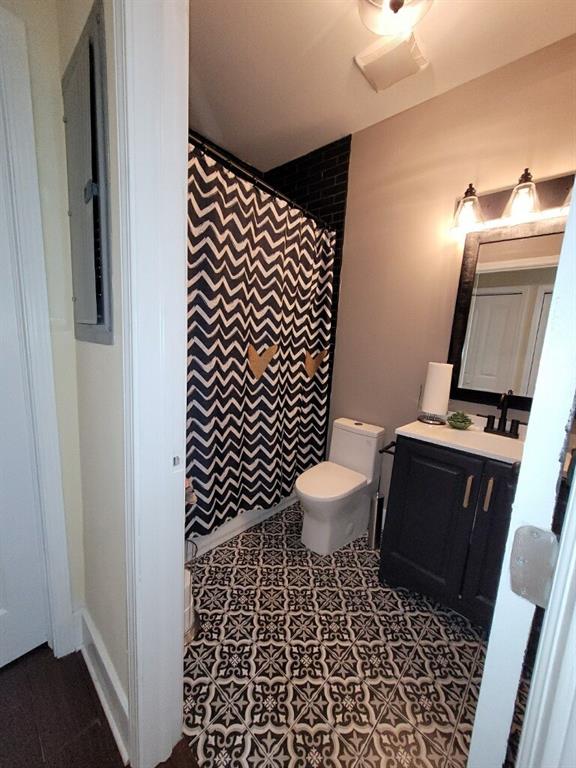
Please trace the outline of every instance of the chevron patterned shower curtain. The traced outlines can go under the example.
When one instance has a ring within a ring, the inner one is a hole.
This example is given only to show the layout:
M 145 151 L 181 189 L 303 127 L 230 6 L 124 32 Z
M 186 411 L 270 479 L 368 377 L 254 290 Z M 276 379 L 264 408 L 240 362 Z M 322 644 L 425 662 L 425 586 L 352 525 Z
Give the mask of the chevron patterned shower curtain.
M 204 535 L 244 511 L 271 507 L 291 493 L 297 474 L 323 459 L 327 414 L 334 244 L 334 234 L 284 201 L 247 182 L 192 143 L 189 154 L 188 231 L 188 354 L 187 473 L 198 502 L 186 510 L 186 535 Z

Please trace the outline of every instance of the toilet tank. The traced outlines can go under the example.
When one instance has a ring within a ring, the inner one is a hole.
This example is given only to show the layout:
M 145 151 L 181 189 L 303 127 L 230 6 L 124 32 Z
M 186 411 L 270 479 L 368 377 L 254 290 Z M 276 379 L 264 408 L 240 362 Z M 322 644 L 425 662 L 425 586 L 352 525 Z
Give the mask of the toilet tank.
M 344 418 L 334 420 L 328 460 L 364 474 L 368 479 L 369 483 L 376 479 L 379 471 L 380 463 L 379 449 L 383 447 L 385 432 L 385 428 L 356 420 Z

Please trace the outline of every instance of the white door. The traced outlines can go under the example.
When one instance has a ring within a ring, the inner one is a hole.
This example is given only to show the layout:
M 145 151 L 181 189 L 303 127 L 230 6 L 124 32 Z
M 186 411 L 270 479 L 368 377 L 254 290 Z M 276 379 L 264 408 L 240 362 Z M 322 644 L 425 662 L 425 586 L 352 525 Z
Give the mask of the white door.
M 3 185 L 0 185 L 0 667 L 46 641 L 48 637 L 44 555 L 32 426 L 25 340 L 23 330 L 18 275 L 14 258 L 14 233 L 10 230 L 9 201 L 2 194 Z
M 471 314 L 471 321 L 466 340 L 461 385 L 466 388 L 494 392 L 504 392 L 510 389 L 517 390 L 517 373 L 521 351 L 520 341 L 526 310 L 526 295 L 522 289 L 478 289 L 474 296 Z
M 551 304 L 517 488 L 487 653 L 469 754 L 468 768 L 495 768 L 503 764 L 520 674 L 535 606 L 511 591 L 509 572 L 510 552 L 515 531 L 522 525 L 531 525 L 550 530 L 567 428 L 571 424 L 576 385 L 576 204 L 573 199 L 568 220 Z M 554 590 L 562 592 L 571 590 L 572 586 L 555 583 Z M 539 694 L 533 683 L 529 699 Z M 557 571 L 555 579 L 566 579 L 562 571 Z M 543 765 L 538 768 L 554 768 L 554 764 Z
M 548 320 L 552 297 L 552 288 L 540 291 L 535 309 L 535 314 L 537 318 L 537 324 L 530 363 L 530 367 L 526 392 L 528 397 L 533 397 L 542 351 L 546 328 Z

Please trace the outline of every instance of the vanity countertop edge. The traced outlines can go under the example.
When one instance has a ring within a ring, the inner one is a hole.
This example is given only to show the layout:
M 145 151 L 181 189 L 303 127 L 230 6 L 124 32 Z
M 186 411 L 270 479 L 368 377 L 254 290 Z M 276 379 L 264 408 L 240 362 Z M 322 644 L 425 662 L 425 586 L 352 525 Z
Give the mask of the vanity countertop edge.
M 441 426 L 426 424 L 419 421 L 415 421 L 395 429 L 396 435 L 436 444 L 460 451 L 511 464 L 522 461 L 524 442 L 520 439 L 514 439 L 484 432 L 482 428 L 474 424 L 467 430 L 457 430 L 445 425 Z

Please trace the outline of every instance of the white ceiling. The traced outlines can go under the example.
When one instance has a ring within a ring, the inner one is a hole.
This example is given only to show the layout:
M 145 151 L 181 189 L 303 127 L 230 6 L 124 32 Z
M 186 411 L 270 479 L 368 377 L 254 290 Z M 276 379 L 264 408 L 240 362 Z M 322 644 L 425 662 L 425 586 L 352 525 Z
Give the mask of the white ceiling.
M 576 3 L 572 0 L 438 0 L 414 31 L 421 50 L 430 63 L 426 69 L 378 94 L 373 91 L 353 62 L 353 56 L 378 39 L 361 24 L 357 9 L 357 0 L 190 0 L 190 126 L 260 170 L 266 170 L 334 140 L 382 120 L 576 32 Z

